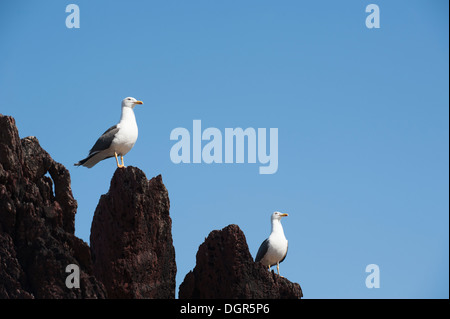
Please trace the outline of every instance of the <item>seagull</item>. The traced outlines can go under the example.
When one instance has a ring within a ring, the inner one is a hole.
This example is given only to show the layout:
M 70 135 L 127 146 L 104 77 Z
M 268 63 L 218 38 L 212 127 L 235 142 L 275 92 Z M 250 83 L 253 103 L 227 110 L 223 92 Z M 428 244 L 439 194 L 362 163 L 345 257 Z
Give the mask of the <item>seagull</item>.
M 256 257 L 255 262 L 260 262 L 269 269 L 276 264 L 277 268 L 278 275 L 280 275 L 279 269 L 279 265 L 286 257 L 288 249 L 288 242 L 284 234 L 283 228 L 281 222 L 282 217 L 289 216 L 285 213 L 281 213 L 276 211 L 271 216 L 271 233 L 269 237 L 265 240 L 264 240 L 259 249 Z
M 143 102 L 139 101 L 132 97 L 128 97 L 122 100 L 122 111 L 119 123 L 111 127 L 102 134 L 91 149 L 88 156 L 84 159 L 74 164 L 76 166 L 84 166 L 90 168 L 97 164 L 100 161 L 115 156 L 117 167 L 121 168 L 125 167 L 123 160 L 123 156 L 127 154 L 133 147 L 138 137 L 138 129 L 133 109 L 137 104 L 143 104 Z M 119 164 L 118 155 L 121 159 L 121 164 Z

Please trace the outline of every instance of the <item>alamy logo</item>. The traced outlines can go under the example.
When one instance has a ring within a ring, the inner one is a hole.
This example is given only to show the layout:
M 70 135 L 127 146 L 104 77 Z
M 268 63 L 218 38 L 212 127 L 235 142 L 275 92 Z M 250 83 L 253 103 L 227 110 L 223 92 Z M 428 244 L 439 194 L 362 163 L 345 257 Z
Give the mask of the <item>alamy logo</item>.
M 213 127 L 206 128 L 203 132 L 201 126 L 201 120 L 193 120 L 192 141 L 192 157 L 191 154 L 191 133 L 186 128 L 180 127 L 173 129 L 170 135 L 170 140 L 176 140 L 170 151 L 170 157 L 172 162 L 176 164 L 183 163 L 205 163 L 209 164 L 214 163 L 234 163 L 234 156 L 236 159 L 235 163 L 245 163 L 245 139 L 247 139 L 247 159 L 248 163 L 254 163 L 258 162 L 267 166 L 259 166 L 259 174 L 273 174 L 277 172 L 278 168 L 278 128 L 270 128 L 268 138 L 266 128 L 259 128 L 256 130 L 251 127 L 245 129 L 239 128 L 225 128 L 224 141 L 222 132 L 218 129 Z M 206 145 L 202 145 L 202 141 L 208 141 Z M 269 140 L 269 144 L 267 148 L 267 140 Z M 224 157 L 223 154 L 223 143 L 224 145 Z
M 80 288 L 80 270 L 78 265 L 74 264 L 70 264 L 66 267 L 65 271 L 66 273 L 70 273 L 66 278 L 65 283 L 67 288 L 71 289 L 74 288 Z
M 69 4 L 68 6 L 67 4 L 65 11 L 67 13 L 71 12 L 70 13 L 66 18 L 65 23 L 67 28 L 71 29 L 72 28 L 80 28 L 80 10 L 77 4 Z
M 371 289 L 372 288 L 380 288 L 380 270 L 378 265 L 376 264 L 369 264 L 368 266 L 367 264 L 365 271 L 370 274 L 366 277 L 365 283 L 367 288 Z
M 374 4 L 367 5 L 365 12 L 370 13 L 366 18 L 366 22 L 365 20 L 366 27 L 370 29 L 375 28 L 377 29 L 380 28 L 380 10 L 378 5 Z

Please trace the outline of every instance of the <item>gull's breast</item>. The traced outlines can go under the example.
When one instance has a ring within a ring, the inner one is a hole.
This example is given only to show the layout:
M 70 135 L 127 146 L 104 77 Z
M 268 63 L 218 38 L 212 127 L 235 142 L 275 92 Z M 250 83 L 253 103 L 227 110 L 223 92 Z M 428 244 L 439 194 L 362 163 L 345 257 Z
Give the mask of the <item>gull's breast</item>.
M 119 131 L 116 134 L 112 143 L 112 147 L 113 147 L 115 152 L 122 156 L 126 154 L 131 150 L 135 143 L 137 139 L 138 135 L 138 130 L 137 126 L 135 123 L 136 122 L 127 124 L 121 123 Z

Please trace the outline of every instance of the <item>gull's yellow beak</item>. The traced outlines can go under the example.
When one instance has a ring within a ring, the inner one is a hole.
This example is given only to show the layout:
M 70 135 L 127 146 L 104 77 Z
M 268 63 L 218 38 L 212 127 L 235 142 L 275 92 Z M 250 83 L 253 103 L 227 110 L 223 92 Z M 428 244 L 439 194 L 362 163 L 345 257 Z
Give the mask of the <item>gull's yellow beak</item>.
M 134 104 L 143 104 L 143 102 L 141 101 L 138 101 L 134 102 Z
M 285 217 L 289 215 L 286 213 L 284 213 L 279 215 L 282 217 Z

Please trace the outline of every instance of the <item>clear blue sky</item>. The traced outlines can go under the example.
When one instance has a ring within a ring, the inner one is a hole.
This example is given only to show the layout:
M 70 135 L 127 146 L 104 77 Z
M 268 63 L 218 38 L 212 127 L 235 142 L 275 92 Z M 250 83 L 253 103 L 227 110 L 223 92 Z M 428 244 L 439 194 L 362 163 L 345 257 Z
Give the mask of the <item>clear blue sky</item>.
M 101 194 L 106 193 L 116 167 L 114 159 L 107 160 L 90 169 L 73 167 L 73 163 L 85 157 L 98 136 L 120 119 L 120 100 L 130 95 L 146 103 L 135 108 L 139 128 L 139 138 L 134 148 L 125 158 L 125 164 L 140 167 L 149 178 L 161 174 L 170 196 L 177 267 L 177 290 L 186 273 L 194 267 L 197 249 L 209 232 L 235 223 L 244 231 L 253 257 L 270 230 L 269 217 L 274 210 L 290 213 L 282 222 L 289 242 L 289 253 L 280 270 L 285 277 L 301 284 L 306 298 L 449 298 L 449 33 L 448 1 L 199 1 L 17 1 L 7 0 L 0 2 L 0 113 L 15 117 L 21 137 L 35 135 L 51 156 L 70 170 L 74 195 L 77 200 L 76 235 L 88 242 L 92 217 Z M 203 127 L 230 128 L 279 128 L 279 168 L 275 175 L 258 175 L 259 164 L 173 164 L 168 153 L 174 143 L 169 137 L 175 127 L 184 127 L 191 131 L 193 119 L 201 119 Z M 368 289 L 365 285 L 365 266 L 373 263 L 380 267 L 380 289 Z M 365 6 L 375 2 L 380 8 L 381 29 L 367 29 Z M 65 6 L 74 2 L 80 7 L 80 29 L 67 29 Z

